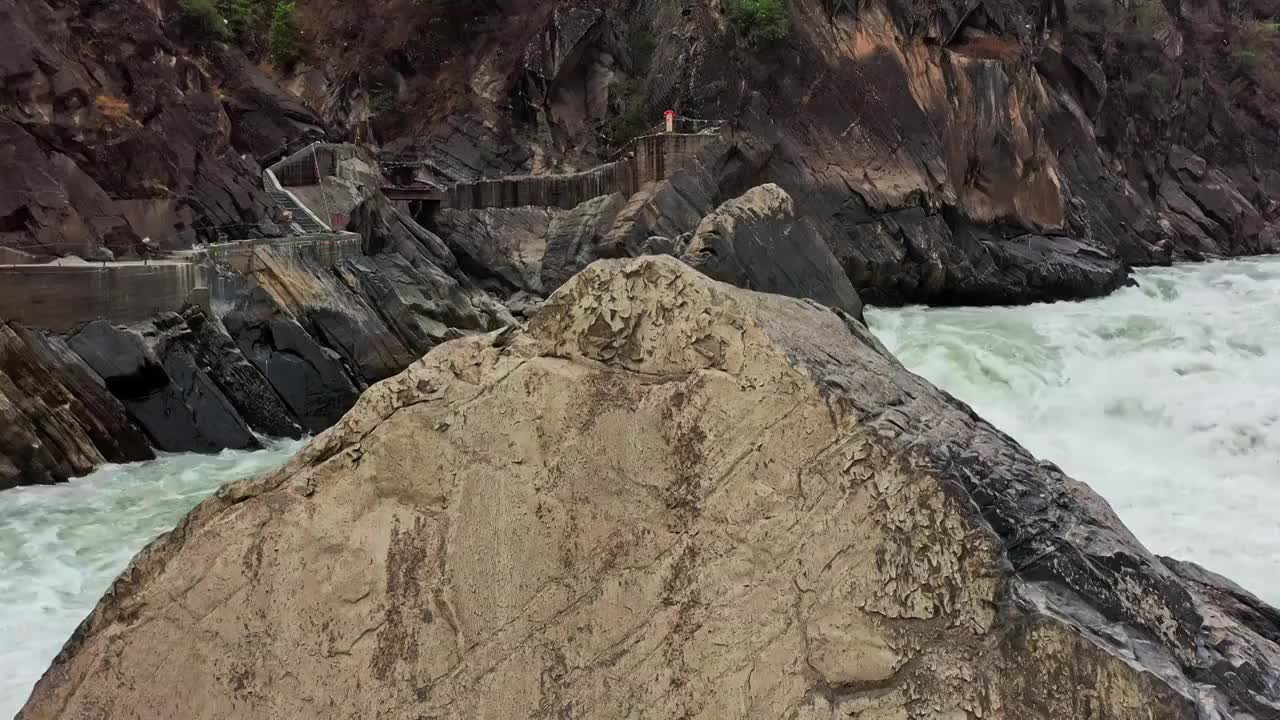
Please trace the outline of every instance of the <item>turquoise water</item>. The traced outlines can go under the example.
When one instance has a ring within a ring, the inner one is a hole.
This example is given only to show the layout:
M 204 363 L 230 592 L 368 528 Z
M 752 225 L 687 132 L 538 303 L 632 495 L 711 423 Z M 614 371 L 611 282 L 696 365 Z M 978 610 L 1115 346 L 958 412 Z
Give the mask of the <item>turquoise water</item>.
M 31 689 L 64 642 L 138 550 L 156 536 L 173 528 L 177 521 L 197 503 L 224 484 L 280 466 L 302 446 L 291 441 L 255 453 L 227 451 L 217 455 L 169 455 L 148 463 L 103 467 L 90 476 L 61 486 L 17 489 L 0 493 L 0 717 L 12 717 L 24 703 Z

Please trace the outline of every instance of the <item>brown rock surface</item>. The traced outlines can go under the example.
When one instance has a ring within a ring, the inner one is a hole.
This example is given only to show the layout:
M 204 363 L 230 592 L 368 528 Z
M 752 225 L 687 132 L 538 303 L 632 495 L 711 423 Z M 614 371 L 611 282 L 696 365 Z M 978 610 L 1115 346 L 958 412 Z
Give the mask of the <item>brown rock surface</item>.
M 141 553 L 64 648 L 18 717 L 25 720 L 122 716 L 141 718 L 442 717 L 1116 718 L 1272 718 L 1280 707 L 1280 649 L 1265 637 L 1275 616 L 1254 609 L 1248 624 L 1146 552 L 1099 498 L 894 362 L 860 324 L 806 301 L 739 290 L 711 281 L 668 257 L 596 263 L 553 296 L 524 332 L 505 331 L 444 344 L 401 375 L 372 387 L 352 412 L 277 473 L 227 487 Z
M 200 38 L 182 38 L 173 26 L 179 3 L 125 1 L 104 3 L 81 0 L 0 0 L 0 157 L 0 245 L 44 256 L 75 254 L 89 258 L 106 246 L 118 257 L 138 251 L 140 237 L 149 236 L 161 247 L 187 246 L 200 234 L 211 241 L 220 231 L 232 237 L 257 236 L 273 202 L 261 189 L 259 159 L 304 135 L 320 133 L 318 119 L 236 51 Z
M 423 160 L 424 178 L 444 184 L 512 174 L 579 172 L 605 161 L 672 108 L 682 117 L 726 121 L 733 138 L 727 156 L 706 167 L 714 182 L 691 194 L 669 186 L 629 200 L 618 225 L 640 230 L 599 244 L 593 258 L 627 256 L 652 234 L 673 238 L 692 229 L 709 210 L 754 186 L 774 182 L 794 198 L 799 215 L 817 223 L 863 299 L 871 303 L 1017 303 L 1104 295 L 1118 287 L 1131 265 L 1280 251 L 1280 154 L 1273 152 L 1280 101 L 1280 36 L 1271 23 L 1277 10 L 1269 0 L 1246 0 L 1235 5 L 1064 0 L 1057 2 L 854 2 L 850 0 L 784 0 L 789 31 L 772 43 L 752 43 L 728 16 L 726 0 L 527 0 L 413 5 L 375 1 L 355 10 L 335 0 L 298 2 L 320 40 L 310 60 L 329 80 L 324 97 L 310 100 L 336 126 L 373 125 L 387 145 Z M 657 217 L 683 228 L 653 232 Z

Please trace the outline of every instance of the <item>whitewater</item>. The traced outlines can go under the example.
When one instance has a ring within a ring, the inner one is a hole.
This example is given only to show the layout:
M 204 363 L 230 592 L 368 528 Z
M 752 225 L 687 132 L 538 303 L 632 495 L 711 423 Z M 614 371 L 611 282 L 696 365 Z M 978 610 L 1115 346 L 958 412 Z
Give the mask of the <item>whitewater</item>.
M 1099 300 L 1012 308 L 870 309 L 867 318 L 878 336 L 910 368 L 964 401 L 1039 456 L 1050 460 L 1103 495 L 1133 532 L 1154 552 L 1200 563 L 1237 581 L 1275 605 L 1280 599 L 1280 260 L 1244 260 L 1139 271 L 1138 285 Z M 154 536 L 169 529 L 195 504 L 225 483 L 279 466 L 301 446 L 283 442 L 263 452 L 165 456 L 151 463 L 106 467 L 86 478 L 52 488 L 27 488 L 0 493 L 0 718 L 16 713 L 50 660 L 132 556 Z
M 182 516 L 221 485 L 280 466 L 301 447 L 301 442 L 281 442 L 259 452 L 228 451 L 215 455 L 171 454 L 146 463 L 104 466 L 89 476 L 60 486 L 23 488 L 0 493 L 0 717 L 12 717 L 24 704 L 31 689 L 68 638 L 131 559 L 149 540 L 173 528 Z
M 873 331 L 907 367 L 963 401 L 1039 457 L 1050 460 L 1103 495 L 1131 531 L 1154 553 L 1194 561 L 1235 581 L 1272 604 L 1280 605 L 1280 259 L 1271 258 L 1141 270 L 1136 276 L 1139 283 L 1100 300 L 1023 307 L 874 310 L 868 314 Z

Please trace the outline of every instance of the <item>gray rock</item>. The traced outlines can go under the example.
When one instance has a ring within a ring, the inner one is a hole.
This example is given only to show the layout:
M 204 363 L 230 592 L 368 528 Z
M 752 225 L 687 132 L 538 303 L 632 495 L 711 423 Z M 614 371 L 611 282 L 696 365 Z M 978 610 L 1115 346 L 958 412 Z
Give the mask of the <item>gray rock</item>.
M 810 299 L 845 312 L 856 318 L 862 319 L 862 302 L 832 252 L 811 223 L 797 216 L 792 198 L 776 185 L 768 184 L 753 189 L 738 198 L 726 202 L 701 221 L 681 259 L 711 277 L 748 289 Z
M 493 329 L 511 323 L 510 314 L 464 270 L 448 244 L 434 233 L 423 227 L 378 195 L 363 203 L 356 211 L 349 228 L 364 235 L 369 259 L 345 264 L 341 270 L 351 288 L 362 291 L 414 352 L 423 353 L 443 336 L 440 325 L 466 332 Z M 473 258 L 466 256 L 467 264 L 487 272 L 474 263 Z
M 213 381 L 199 367 L 189 353 L 179 350 L 159 357 L 139 332 L 117 328 L 105 321 L 96 321 L 86 325 L 68 338 L 68 344 L 104 381 L 109 391 L 120 400 L 159 449 L 172 452 L 215 452 L 229 448 L 258 448 L 260 443 Z
M 59 337 L 21 327 L 14 327 L 16 332 L 44 365 L 54 373 L 73 399 L 68 406 L 105 460 L 114 463 L 125 463 L 149 460 L 155 457 L 146 436 L 129 417 L 125 407 L 107 389 L 103 380 Z
M 669 179 L 647 185 L 629 199 L 617 214 L 616 220 L 600 243 L 600 247 L 589 259 L 634 257 L 641 255 L 649 238 L 655 236 L 669 237 L 673 238 L 694 230 L 705 216 L 714 209 L 718 190 L 717 181 L 701 163 L 695 163 L 676 172 Z
M 612 194 L 589 200 L 570 210 L 555 214 L 552 218 L 546 234 L 545 250 L 541 267 L 541 287 L 549 291 L 553 291 L 592 262 L 602 256 L 601 244 L 605 234 L 611 227 L 626 202 L 622 195 Z
M 104 246 L 93 246 L 85 255 L 85 259 L 89 261 L 98 262 L 110 262 L 115 260 L 115 254 L 108 248 Z
M 199 307 L 188 307 L 182 314 L 181 323 L 161 341 L 169 348 L 180 348 L 194 360 L 201 371 L 214 382 L 247 425 L 259 433 L 274 437 L 300 438 L 303 432 L 288 409 L 259 370 L 249 362 L 216 318 L 211 318 Z
M 263 249 L 254 256 L 264 269 L 257 274 L 258 282 L 319 342 L 338 353 L 351 371 L 366 383 L 374 383 L 397 373 L 418 357 L 387 324 L 369 298 L 357 287 L 353 287 L 332 271 L 332 265 L 307 256 L 292 255 Z
M 497 277 L 514 291 L 525 291 L 542 295 L 543 285 L 540 272 L 543 265 L 549 228 L 562 211 L 539 207 L 519 207 L 470 210 L 440 210 L 435 219 L 436 225 L 456 255 L 466 259 L 468 268 L 474 273 Z
M 254 288 L 222 320 L 243 353 L 263 375 L 304 428 L 313 433 L 321 432 L 337 421 L 354 403 L 359 395 L 359 385 L 347 372 L 339 355 L 316 342 L 293 317 L 279 307 L 265 291 Z
M 104 460 L 78 419 L 84 412 L 76 406 L 76 400 L 52 370 L 43 363 L 8 325 L 0 323 L 0 428 L 0 490 L 19 485 L 59 482 L 88 472 Z
M 893 305 L 924 298 L 943 304 L 1011 304 L 1102 296 L 1124 285 L 1128 276 L 1128 263 L 1095 245 L 1068 237 L 1025 233 L 1010 237 L 958 219 L 950 222 L 942 215 L 916 206 L 888 212 L 877 212 L 855 197 L 823 231 L 837 259 L 866 303 Z

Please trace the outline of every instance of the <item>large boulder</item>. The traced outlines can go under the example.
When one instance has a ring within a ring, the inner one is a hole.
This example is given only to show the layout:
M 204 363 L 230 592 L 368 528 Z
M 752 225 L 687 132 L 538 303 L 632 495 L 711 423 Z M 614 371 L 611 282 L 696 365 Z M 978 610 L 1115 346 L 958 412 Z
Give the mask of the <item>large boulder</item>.
M 305 429 L 317 433 L 333 425 L 355 402 L 359 394 L 358 380 L 350 375 L 340 355 L 321 345 L 263 289 L 255 288 L 247 293 L 223 319 L 223 323 L 244 355 L 260 372 Z
M 666 257 L 596 263 L 552 296 L 523 332 L 511 330 L 446 343 L 398 376 L 370 389 L 351 413 L 277 473 L 226 487 L 140 554 L 71 638 L 18 716 L 23 720 L 96 717 L 113 712 L 148 718 L 413 717 L 673 717 L 1135 719 L 1265 718 L 1280 712 L 1280 658 L 1273 612 L 1205 590 L 1223 583 L 1176 574 L 1142 547 L 1101 499 L 902 367 L 850 316 L 809 301 L 734 289 Z
M 67 338 L 68 345 L 102 379 L 110 392 L 121 401 L 158 449 L 173 452 L 215 452 L 227 449 L 257 449 L 260 444 L 251 429 L 200 363 L 192 349 L 161 342 L 157 349 L 158 329 L 144 325 L 134 329 L 117 328 L 103 319 L 86 325 Z M 165 323 L 181 323 L 180 319 L 166 318 Z
M 816 227 L 804 218 L 797 217 L 793 199 L 777 185 L 767 184 L 752 189 L 738 198 L 728 201 L 701 221 L 686 251 L 684 260 L 713 278 L 749 289 L 811 299 L 862 318 L 862 304 L 855 289 Z

